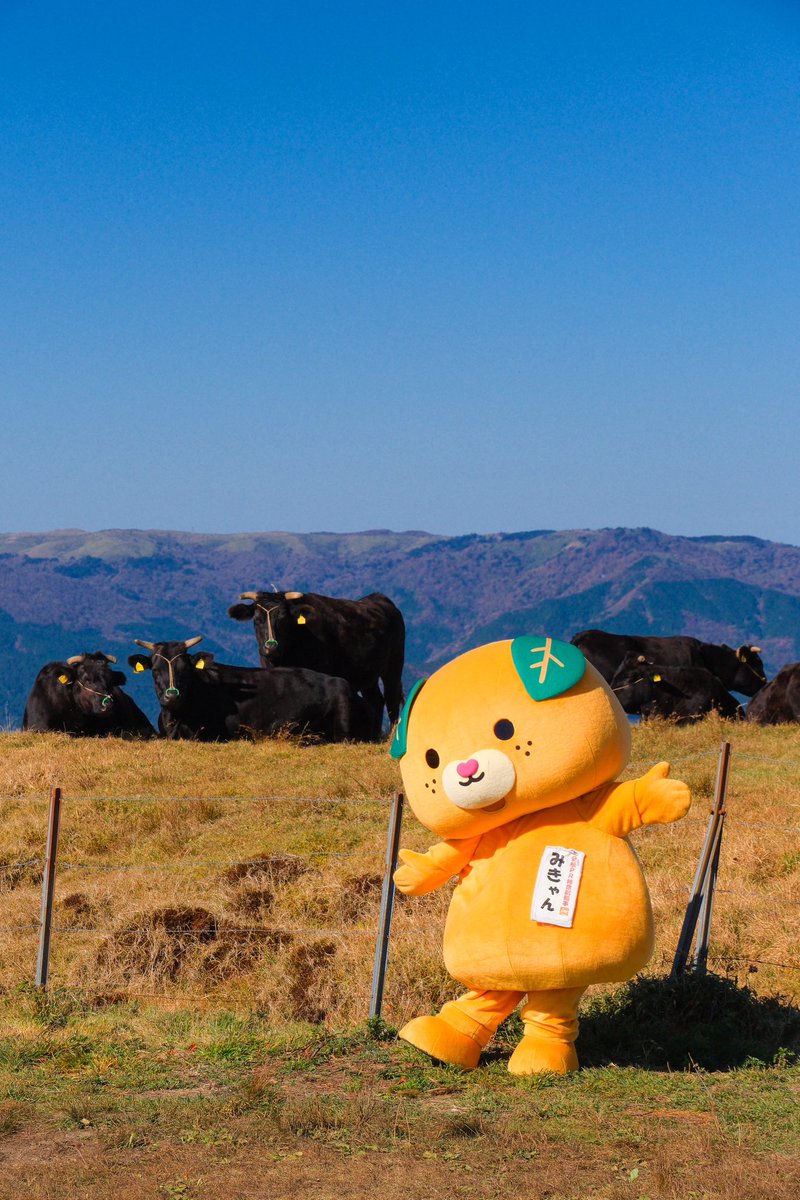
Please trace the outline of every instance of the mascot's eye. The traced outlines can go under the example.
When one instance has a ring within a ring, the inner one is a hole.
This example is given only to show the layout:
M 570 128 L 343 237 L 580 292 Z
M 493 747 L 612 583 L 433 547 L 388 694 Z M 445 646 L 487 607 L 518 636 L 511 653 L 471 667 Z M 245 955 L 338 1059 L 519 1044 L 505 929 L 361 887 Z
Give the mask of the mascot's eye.
M 438 753 L 435 749 L 428 749 L 425 755 L 425 760 L 429 767 L 434 768 L 438 767 L 440 760 Z
M 507 719 L 501 719 L 494 725 L 494 733 L 497 738 L 501 740 L 508 740 L 514 736 L 515 731 L 513 723 Z

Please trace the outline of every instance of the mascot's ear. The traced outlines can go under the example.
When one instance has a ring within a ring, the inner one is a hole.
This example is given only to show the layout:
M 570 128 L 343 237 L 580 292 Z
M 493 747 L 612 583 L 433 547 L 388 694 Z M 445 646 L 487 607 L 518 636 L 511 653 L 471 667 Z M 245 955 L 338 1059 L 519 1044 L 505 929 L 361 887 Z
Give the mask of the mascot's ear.
M 580 650 L 572 644 L 543 636 L 535 637 L 526 636 L 514 639 L 511 644 L 511 652 L 515 669 L 529 696 L 536 701 L 546 700 L 562 694 L 581 680 L 586 669 L 586 660 Z
M 399 719 L 390 748 L 390 754 L 393 759 L 400 759 L 405 755 L 407 748 L 407 736 L 409 716 L 414 703 L 426 680 L 422 679 L 415 682 L 408 695 Z

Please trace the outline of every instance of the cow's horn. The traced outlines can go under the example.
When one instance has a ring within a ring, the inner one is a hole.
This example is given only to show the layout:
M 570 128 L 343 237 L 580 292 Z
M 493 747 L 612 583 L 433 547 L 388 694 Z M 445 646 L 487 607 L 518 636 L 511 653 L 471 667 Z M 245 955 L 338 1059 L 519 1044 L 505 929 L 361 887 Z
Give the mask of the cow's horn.
M 761 647 L 755 646 L 750 646 L 749 648 L 751 652 L 758 654 L 762 653 Z
M 202 635 L 191 638 L 184 642 L 184 647 L 186 651 L 191 647 L 203 640 Z
M 104 652 L 103 656 L 106 661 L 113 664 L 117 664 L 117 659 L 115 656 L 106 654 Z
M 304 594 L 303 592 L 295 591 L 285 592 L 284 595 L 286 600 L 296 600 L 302 598 Z
M 85 658 L 85 654 L 81 654 L 79 655 L 70 657 L 66 660 L 66 664 L 71 666 L 83 662 Z
M 645 663 L 646 659 L 644 655 L 640 655 L 637 659 L 638 664 L 639 663 Z
M 144 641 L 138 639 L 134 639 L 134 643 L 139 645 L 151 651 L 155 650 L 155 644 Z
M 240 594 L 240 599 L 245 600 L 256 600 L 258 596 L 258 592 L 246 592 Z

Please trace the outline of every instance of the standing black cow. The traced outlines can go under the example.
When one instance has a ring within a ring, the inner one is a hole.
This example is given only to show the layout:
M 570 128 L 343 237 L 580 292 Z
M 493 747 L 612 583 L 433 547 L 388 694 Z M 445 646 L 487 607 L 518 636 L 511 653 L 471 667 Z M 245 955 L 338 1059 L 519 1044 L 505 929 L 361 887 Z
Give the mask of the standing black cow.
M 800 723 L 800 662 L 785 665 L 777 674 L 754 698 L 747 707 L 746 720 L 763 725 L 791 723 Z
M 696 667 L 708 670 L 719 679 L 726 690 L 752 696 L 767 682 L 759 647 L 744 644 L 735 650 L 724 644 L 706 643 L 688 636 L 653 637 L 624 635 L 592 629 L 575 634 L 572 641 L 610 684 L 626 655 L 641 655 L 648 661 L 678 667 Z
M 126 675 L 111 668 L 117 659 L 98 651 L 74 656 L 62 662 L 50 662 L 39 671 L 27 701 L 22 724 L 24 730 L 44 732 L 65 732 L 79 736 L 131 736 L 147 738 L 155 736 L 155 730 L 131 697 L 121 690 Z
M 188 654 L 188 650 L 203 639 L 196 637 L 189 640 L 151 643 L 135 639 L 137 644 L 152 652 L 148 655 L 133 654 L 127 660 L 137 673 L 150 669 L 160 706 L 159 729 L 169 739 L 185 738 L 203 741 L 224 741 L 251 736 L 255 733 L 272 734 L 282 731 L 310 733 L 326 741 L 365 740 L 369 732 L 369 713 L 365 704 L 345 680 L 302 669 L 278 668 L 267 670 L 216 663 L 213 653 Z
M 740 719 L 744 714 L 740 705 L 723 686 L 717 676 L 702 667 L 676 667 L 668 664 L 650 663 L 641 656 L 629 654 L 624 659 L 610 684 L 624 710 L 630 714 L 640 714 L 644 719 L 656 717 L 676 719 L 681 723 L 695 720 L 713 711 L 724 717 Z
M 384 703 L 391 723 L 396 722 L 403 702 L 402 673 L 404 660 L 405 628 L 401 612 L 387 596 L 376 592 L 357 600 L 339 599 L 312 593 L 259 591 L 242 593 L 240 599 L 251 602 L 232 605 L 228 615 L 239 621 L 253 620 L 263 667 L 302 667 L 347 679 L 364 697 L 374 714 L 372 737 L 380 740 Z M 383 682 L 383 694 L 378 681 Z

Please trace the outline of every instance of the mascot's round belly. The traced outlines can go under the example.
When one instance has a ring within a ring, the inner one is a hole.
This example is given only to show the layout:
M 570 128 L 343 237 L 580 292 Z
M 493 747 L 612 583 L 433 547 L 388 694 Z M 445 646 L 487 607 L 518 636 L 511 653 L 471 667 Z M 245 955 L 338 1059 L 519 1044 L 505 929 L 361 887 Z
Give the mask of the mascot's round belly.
M 648 891 L 635 854 L 626 840 L 608 834 L 582 821 L 571 804 L 520 818 L 484 835 L 465 875 L 456 887 L 450 906 L 444 935 L 444 960 L 450 974 L 469 988 L 526 991 L 564 988 L 629 979 L 648 962 L 653 950 L 653 923 Z M 531 916 L 533 894 L 540 862 L 547 846 L 560 846 L 584 852 L 585 856 L 571 929 L 543 923 Z

